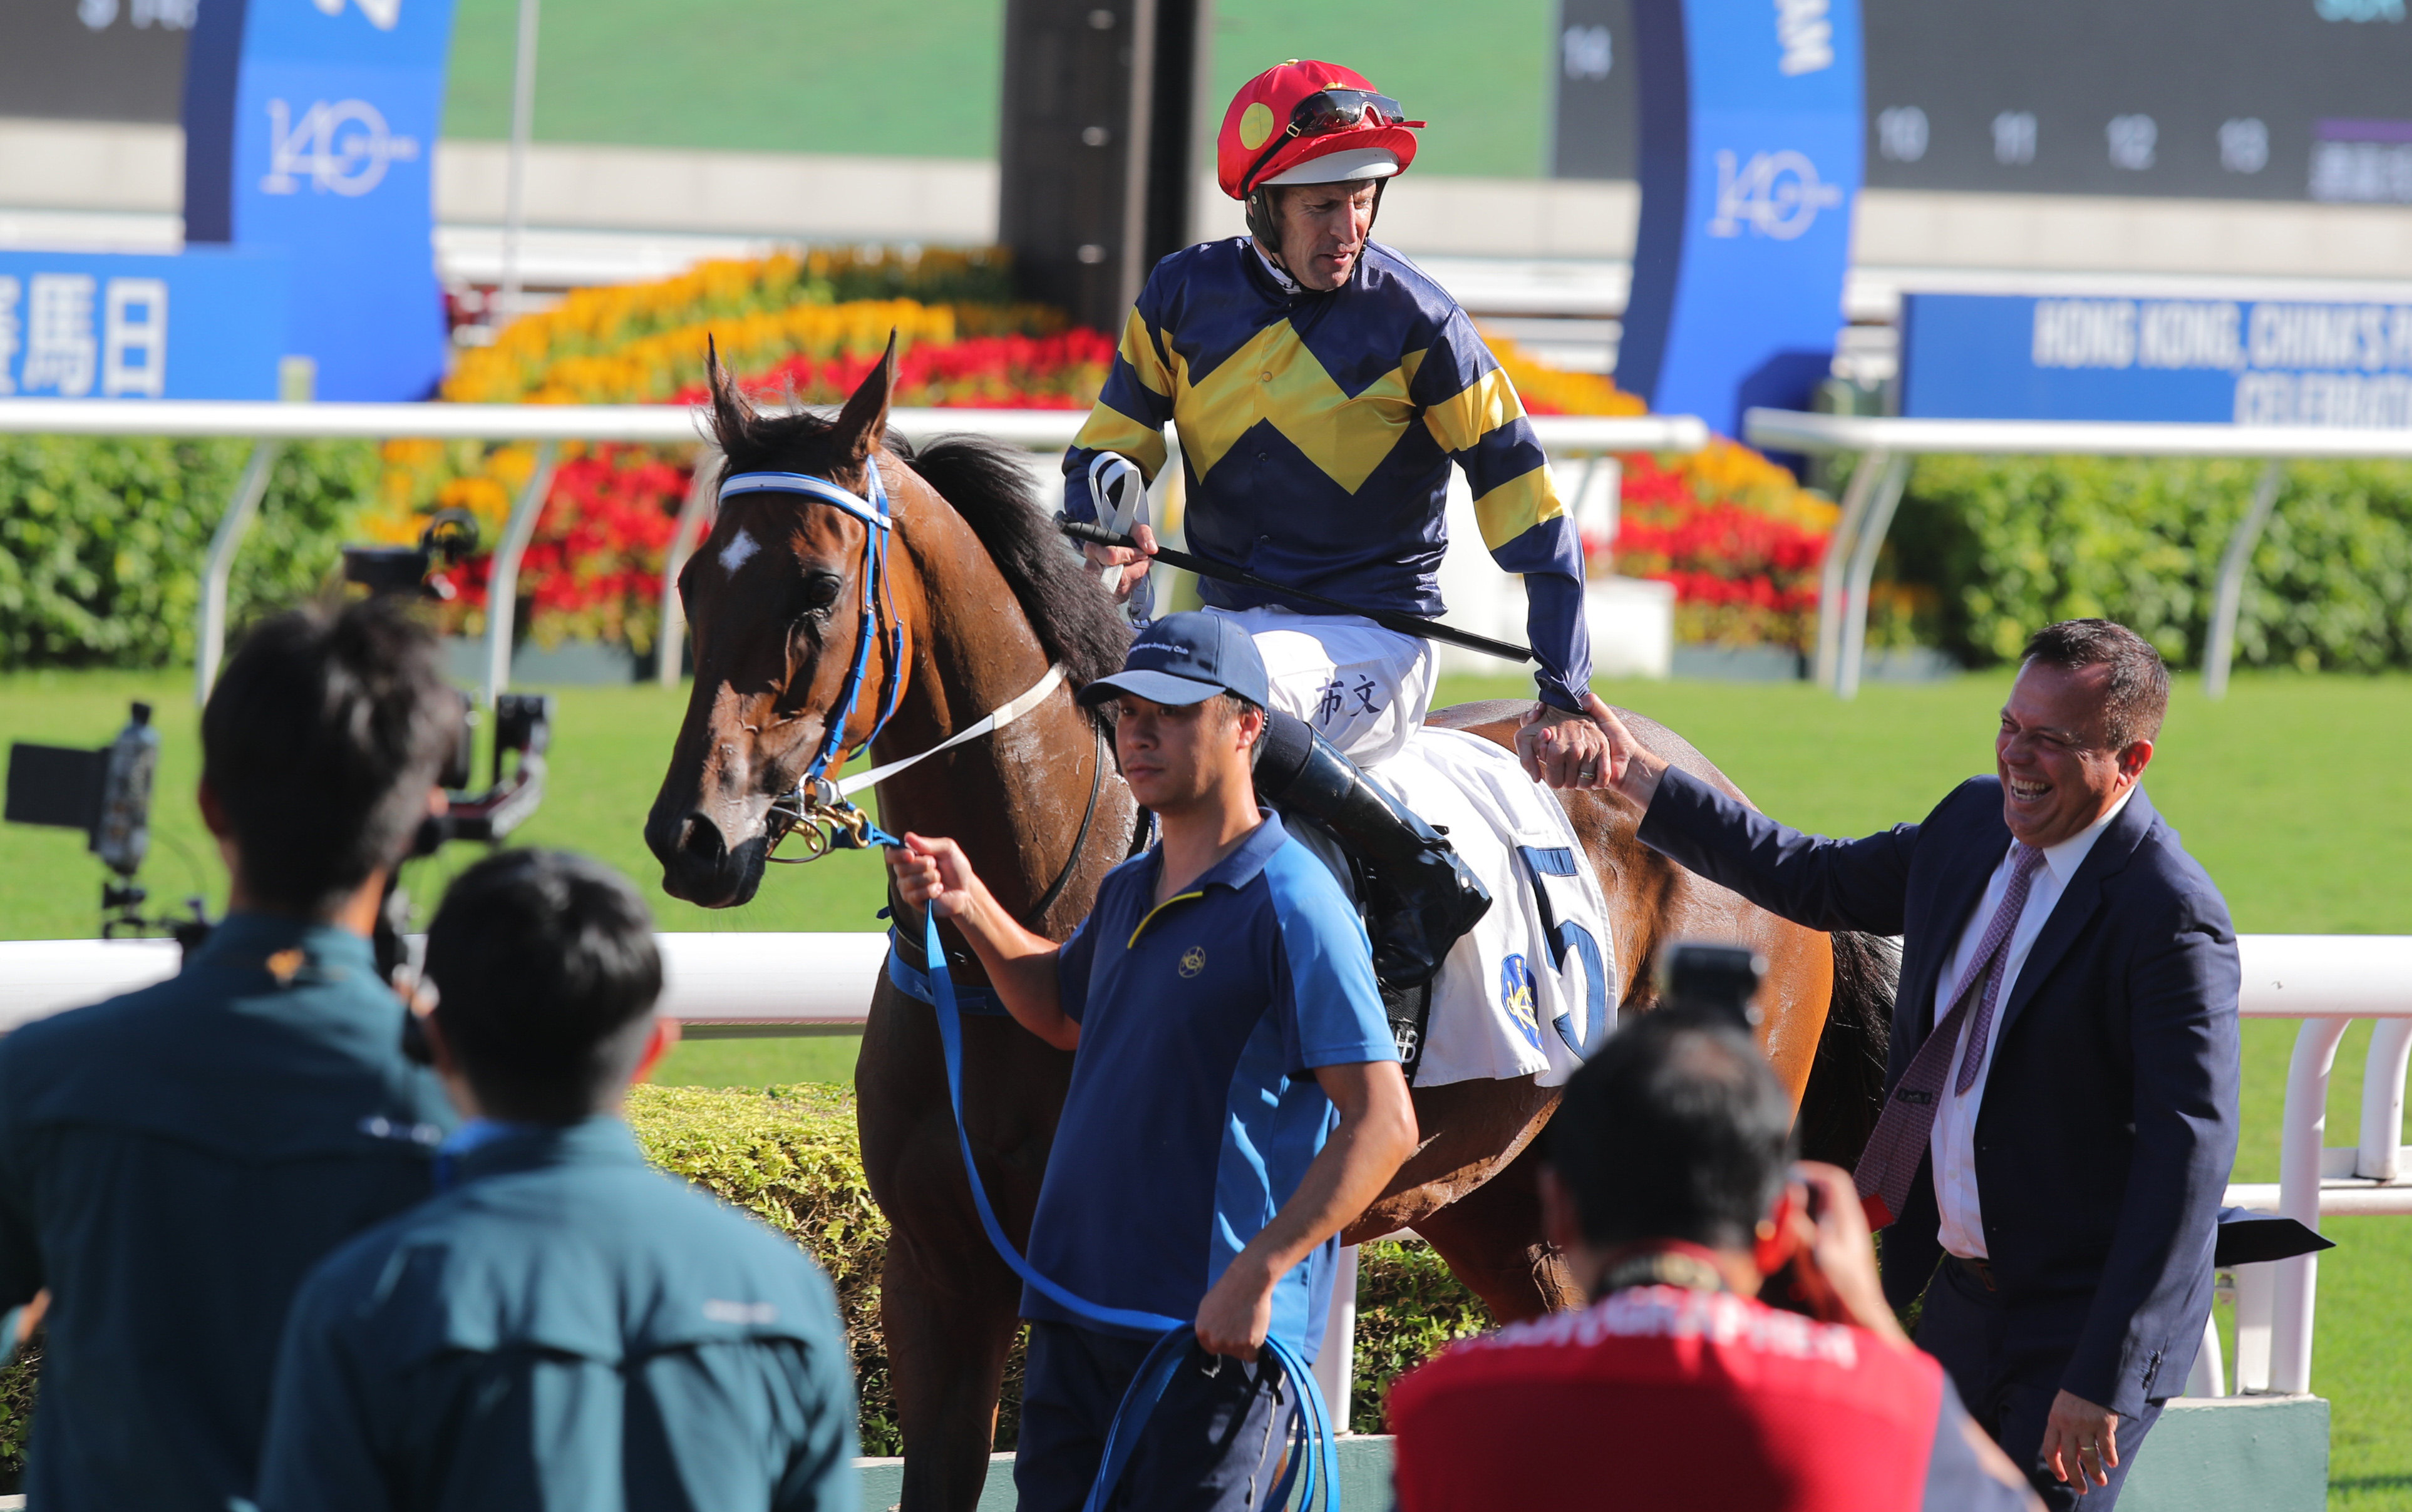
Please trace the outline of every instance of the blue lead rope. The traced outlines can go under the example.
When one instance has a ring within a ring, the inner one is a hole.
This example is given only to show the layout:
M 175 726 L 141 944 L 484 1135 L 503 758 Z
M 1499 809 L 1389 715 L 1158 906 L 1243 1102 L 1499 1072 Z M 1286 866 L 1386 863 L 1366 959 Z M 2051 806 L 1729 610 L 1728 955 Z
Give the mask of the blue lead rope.
M 995 1251 L 1025 1284 L 1077 1316 L 1102 1326 L 1162 1333 L 1125 1391 L 1108 1433 L 1099 1471 L 1083 1512 L 1103 1512 L 1141 1431 L 1184 1358 L 1195 1323 L 1144 1311 L 1105 1307 L 1076 1296 L 1036 1270 L 1009 1241 L 993 1212 L 978 1175 L 963 1121 L 960 1008 L 932 909 L 924 905 L 924 949 L 949 1094 L 965 1172 L 979 1222 Z M 1269 1336 L 1265 1346 L 1295 1386 L 1293 1428 L 1287 1471 L 1265 1507 L 1277 1510 L 1285 1505 L 1293 1481 L 1302 1476 L 1300 1508 L 1337 1509 L 1336 1440 L 1318 1385 L 1302 1358 L 1288 1344 Z

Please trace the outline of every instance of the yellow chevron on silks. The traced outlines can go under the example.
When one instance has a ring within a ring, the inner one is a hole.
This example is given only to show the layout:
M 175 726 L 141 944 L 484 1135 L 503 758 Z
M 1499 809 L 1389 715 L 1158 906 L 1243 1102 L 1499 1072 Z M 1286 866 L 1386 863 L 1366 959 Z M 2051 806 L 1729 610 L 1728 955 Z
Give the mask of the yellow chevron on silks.
M 1129 365 L 1142 385 L 1158 395 L 1169 398 L 1172 395 L 1171 378 L 1158 354 L 1156 343 L 1138 307 L 1133 308 L 1119 345 L 1119 354 Z
M 1249 429 L 1260 421 L 1270 422 L 1322 471 L 1352 495 L 1392 451 L 1416 415 L 1407 389 L 1419 353 L 1352 397 L 1344 392 L 1286 319 L 1267 327 L 1202 377 L 1192 376 L 1176 355 L 1173 378 L 1174 414 L 1185 451 L 1202 480 Z

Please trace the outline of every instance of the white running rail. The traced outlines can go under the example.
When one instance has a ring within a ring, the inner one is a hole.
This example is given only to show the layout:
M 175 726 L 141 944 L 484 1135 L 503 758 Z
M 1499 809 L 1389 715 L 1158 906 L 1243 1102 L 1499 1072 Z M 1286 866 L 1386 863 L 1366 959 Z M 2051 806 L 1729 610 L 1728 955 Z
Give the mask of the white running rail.
M 1992 420 L 1840 416 L 1752 407 L 1744 415 L 1743 434 L 1755 446 L 1780 452 L 1859 455 L 1821 577 L 1816 680 L 1846 699 L 1855 696 L 1860 678 L 1869 586 L 1880 546 L 1906 482 L 1912 456 L 1926 454 L 2256 458 L 2266 462 L 2251 501 L 2230 536 L 2216 581 L 2204 674 L 2207 695 L 2221 698 L 2227 687 L 2242 596 L 2252 551 L 2274 507 L 2288 460 L 2412 459 L 2412 430 L 2245 426 L 2204 423 Z
M 2279 1182 L 2230 1185 L 2228 1204 L 2284 1214 L 2316 1229 L 2323 1214 L 2412 1214 L 2412 1149 L 2401 1144 L 2407 1055 L 2412 1057 L 2412 936 L 2248 935 L 2241 938 L 2243 1017 L 2301 1020 L 2286 1095 Z M 664 1009 L 699 1035 L 840 1033 L 860 1027 L 885 957 L 884 933 L 728 933 L 659 934 L 666 970 Z M 0 942 L 0 1030 L 164 978 L 178 968 L 178 950 L 168 941 Z M 2309 1389 L 2317 1259 L 2310 1256 L 2237 1268 L 2237 1391 L 2300 1393 Z M 2364 1078 L 2361 1123 L 2352 1146 L 2325 1147 L 2326 1103 L 2336 1050 L 2346 1029 L 2357 1018 L 2377 1020 Z M 2215 1330 L 2210 1330 L 2188 1395 L 2224 1396 L 2229 1388 Z
M 717 464 L 699 411 L 683 405 L 547 405 L 0 399 L 0 433 L 251 438 L 255 448 L 205 558 L 197 641 L 196 702 L 204 702 L 224 651 L 227 587 L 234 560 L 284 445 L 294 440 L 419 438 L 534 442 L 537 462 L 514 502 L 490 573 L 484 699 L 489 706 L 507 683 L 519 560 L 544 506 L 559 446 L 566 442 L 621 442 L 696 448 L 696 479 L 674 529 L 661 589 L 661 661 L 666 683 L 676 682 L 683 621 L 674 586 L 680 569 L 700 537 L 712 506 L 708 482 Z M 1705 448 L 1711 436 L 1705 422 L 1689 416 L 1535 417 L 1537 437 L 1553 456 L 1589 456 L 1635 451 L 1689 452 Z M 1086 416 L 1082 411 L 947 408 L 892 409 L 890 426 L 917 443 L 946 433 L 976 433 L 1039 452 L 1068 448 Z

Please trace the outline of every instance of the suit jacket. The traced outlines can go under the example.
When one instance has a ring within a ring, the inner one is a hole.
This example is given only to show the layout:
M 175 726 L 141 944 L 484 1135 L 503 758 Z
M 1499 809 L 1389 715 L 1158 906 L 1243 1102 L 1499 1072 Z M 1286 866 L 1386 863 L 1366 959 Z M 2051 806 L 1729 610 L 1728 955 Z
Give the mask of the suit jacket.
M 2004 1349 L 2033 1366 L 2062 1357 L 2061 1387 L 2126 1416 L 2182 1389 L 2211 1307 L 2215 1220 L 2236 1149 L 2239 1116 L 2238 953 L 2225 899 L 2140 789 L 2103 833 L 2062 893 L 1997 1013 L 1995 1051 L 1975 1132 L 1975 1164 L 1987 1250 L 2008 1315 Z M 1932 1027 L 1939 976 L 2010 841 L 1997 777 L 1970 778 L 1920 822 L 1850 842 L 1808 835 L 1777 823 L 1678 769 L 1669 769 L 1639 831 L 1643 843 L 1774 913 L 1813 929 L 1901 935 L 1905 944 L 1887 1077 L 1889 1095 Z M 1884 1234 L 1884 1283 L 1896 1307 L 1921 1292 L 1941 1255 L 1931 1159 L 1921 1165 L 1902 1215 Z

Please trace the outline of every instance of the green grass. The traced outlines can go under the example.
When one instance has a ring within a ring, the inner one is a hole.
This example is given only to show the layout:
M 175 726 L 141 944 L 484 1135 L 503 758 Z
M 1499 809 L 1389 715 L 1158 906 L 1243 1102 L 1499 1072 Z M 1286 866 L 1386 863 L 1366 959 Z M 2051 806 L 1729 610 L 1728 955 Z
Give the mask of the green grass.
M 657 1067 L 651 1080 L 661 1085 L 759 1088 L 810 1082 L 850 1084 L 860 1042 L 860 1035 L 831 1035 L 787 1038 L 687 1038 Z
M 543 10 L 534 128 L 540 140 L 722 150 L 992 158 L 997 150 L 1004 9 L 1000 0 L 856 0 L 846 6 L 746 4 L 742 0 L 587 0 Z M 1209 48 L 1207 132 L 1241 81 L 1288 57 L 1329 58 L 1360 70 L 1433 124 L 1418 167 L 1441 173 L 1530 178 L 1542 172 L 1555 8 L 1542 0 L 1468 6 L 1443 0 L 1329 0 L 1314 8 L 1274 0 L 1217 0 Z M 463 0 L 457 6 L 443 132 L 449 137 L 496 139 L 508 135 L 517 0 Z M 1211 140 L 1200 143 L 1197 162 L 1212 163 Z
M 2255 932 L 2412 933 L 2412 677 L 2368 678 L 2242 675 L 2225 703 L 2204 702 L 2193 679 L 2181 683 L 2148 783 L 2154 800 L 2223 886 L 2241 930 Z M 1625 683 L 1606 695 L 1682 730 L 1773 815 L 1825 833 L 1860 833 L 1920 815 L 1959 779 L 1990 769 L 1992 724 L 2008 678 L 1992 674 L 1917 686 L 1874 685 L 1849 705 L 1798 684 Z M 639 881 L 665 930 L 869 930 L 882 892 L 877 863 L 859 855 L 776 872 L 746 909 L 710 913 L 663 897 L 639 831 L 684 698 L 648 687 L 562 689 L 549 793 L 522 839 L 594 853 Z M 2331 1506 L 2357 1512 L 2412 1507 L 2412 1335 L 2401 1278 L 2412 1273 L 2412 1225 L 2390 1219 L 2339 1219 L 2325 1226 L 2340 1246 L 2322 1259 L 2314 1387 L 2335 1402 Z M 163 896 L 200 889 L 221 906 L 224 884 L 189 798 L 198 770 L 189 677 L 182 675 L 0 675 L 0 739 L 97 745 L 121 725 L 127 697 L 154 699 L 165 742 L 151 882 Z M 72 834 L 0 826 L 0 938 L 81 937 L 93 933 L 99 871 Z M 695 1040 L 673 1052 L 661 1079 L 676 1084 L 743 1085 L 849 1079 L 858 1041 L 835 1036 L 797 1040 Z M 2237 1180 L 2273 1181 L 2291 1023 L 2261 1020 L 2245 1025 L 2243 1138 Z M 2365 1027 L 2340 1052 L 2329 1119 L 2334 1143 L 2357 1128 Z M 424 906 L 470 852 L 418 866 L 410 884 Z M 1515 692 L 1515 686 L 1458 680 L 1443 687 L 1448 701 Z

